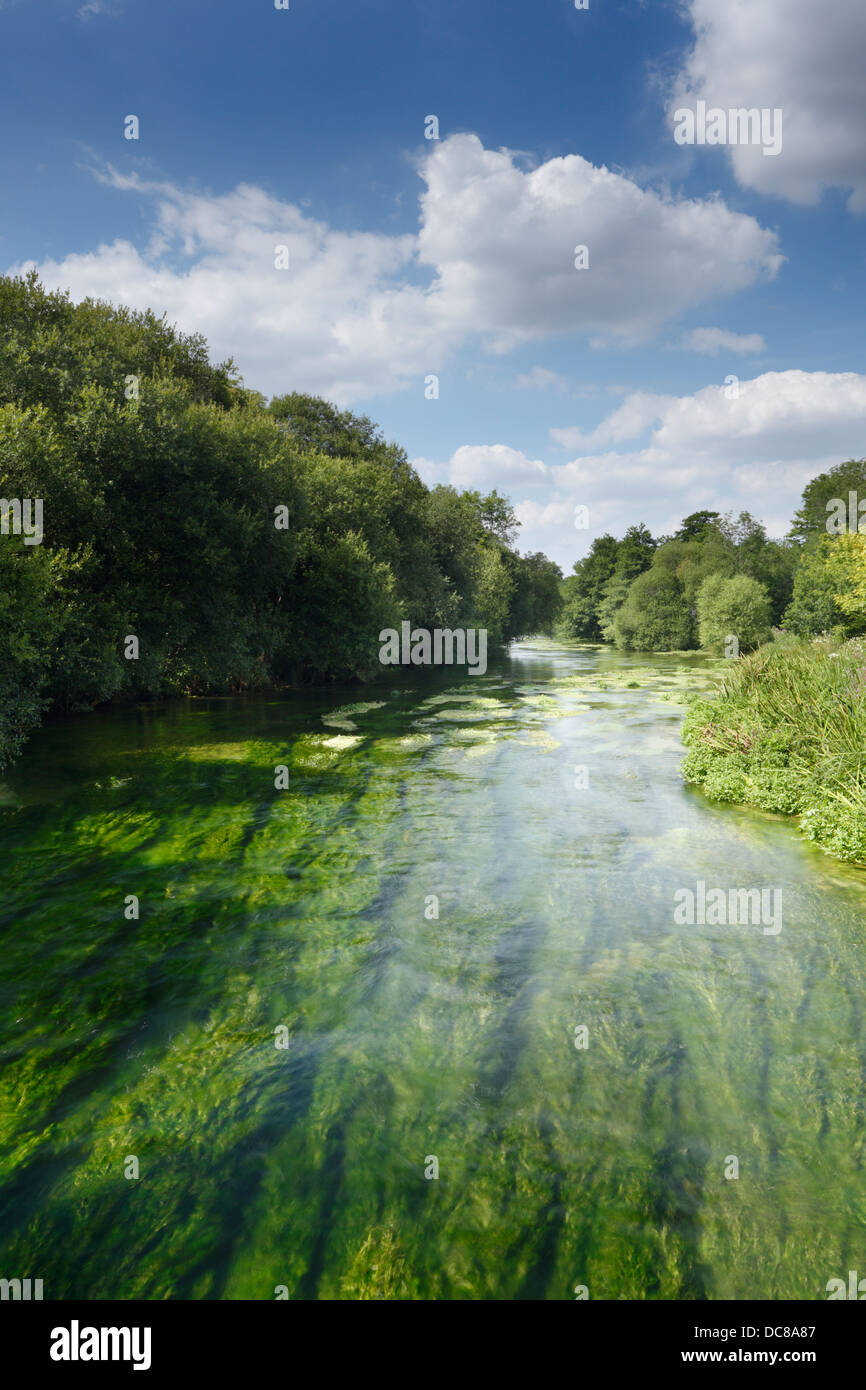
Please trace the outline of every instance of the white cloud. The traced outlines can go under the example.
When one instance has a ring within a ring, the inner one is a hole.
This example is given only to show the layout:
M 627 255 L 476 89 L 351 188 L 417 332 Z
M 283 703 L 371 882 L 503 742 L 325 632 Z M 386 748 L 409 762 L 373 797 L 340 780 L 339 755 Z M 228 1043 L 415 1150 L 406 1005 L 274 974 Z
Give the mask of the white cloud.
M 758 146 L 727 146 L 736 178 L 745 186 L 802 204 L 815 203 L 827 187 L 851 190 L 850 210 L 866 211 L 866 88 L 863 81 L 863 58 L 866 51 L 866 4 L 857 0 L 688 0 L 696 40 L 676 83 L 669 111 L 702 98 L 714 107 L 780 108 L 783 112 L 783 150 L 778 156 L 766 157 Z
M 520 389 L 531 389 L 567 391 L 569 386 L 568 380 L 562 374 L 540 366 L 536 366 L 526 373 L 519 374 L 516 379 L 516 386 Z
M 579 385 L 562 374 L 541 366 L 536 366 L 528 372 L 518 374 L 515 380 L 516 387 L 521 390 L 552 391 L 567 395 L 575 399 L 589 399 L 598 396 L 602 388 L 597 382 L 587 382 Z M 608 386 L 607 391 L 622 389 Z
M 696 328 L 685 334 L 680 345 L 688 350 L 701 354 L 715 357 L 722 351 L 739 354 L 753 354 L 763 352 L 766 346 L 763 336 L 759 333 L 741 334 L 717 328 Z
M 598 512 L 620 534 L 632 522 L 643 519 L 660 531 L 672 530 L 685 514 L 703 508 L 753 512 L 777 535 L 786 532 L 807 480 L 846 458 L 866 454 L 866 375 L 790 371 L 766 374 L 739 384 L 739 398 L 729 398 L 724 388 L 712 386 L 684 398 L 636 393 L 585 439 L 591 448 L 612 441 L 649 439 L 629 452 L 585 452 L 551 473 L 557 490 Z
M 431 361 L 431 334 L 422 291 L 398 280 L 411 269 L 415 238 L 337 232 L 249 184 L 221 197 L 184 193 L 166 184 L 149 184 L 112 174 L 109 179 L 116 187 L 140 192 L 155 202 L 154 231 L 144 252 L 123 240 L 37 267 L 45 283 L 70 289 L 75 300 L 88 295 L 167 313 L 183 330 L 203 332 L 216 357 L 235 356 L 247 382 L 269 394 L 294 389 L 319 390 L 341 402 L 397 387 L 408 375 L 421 373 Z M 290 268 L 275 269 L 276 247 L 288 246 Z
M 660 418 L 664 410 L 676 401 L 675 397 L 642 392 L 632 392 L 626 396 L 621 405 L 607 417 L 592 431 L 586 432 L 580 427 L 554 428 L 550 431 L 551 437 L 563 447 L 591 451 L 622 440 L 634 439 Z
M 484 492 L 495 488 L 502 490 L 521 488 L 538 489 L 547 485 L 550 479 L 550 470 L 542 460 L 530 458 L 521 451 L 502 444 L 487 445 L 465 445 L 458 448 L 447 462 L 441 464 L 421 455 L 409 461 L 429 487 L 447 483 L 459 489 L 476 489 Z
M 461 332 L 476 324 L 494 351 L 505 352 L 515 345 L 559 332 L 577 332 L 602 342 L 638 343 L 650 339 L 664 322 L 699 301 L 745 288 L 763 276 L 773 276 L 782 262 L 775 233 L 762 229 L 754 219 L 730 211 L 721 200 L 678 200 L 644 189 L 622 175 L 594 166 L 577 154 L 555 159 L 524 173 L 509 152 L 486 150 L 475 136 L 454 136 L 433 151 L 423 169 L 428 187 L 421 200 L 420 258 L 436 268 L 434 292 L 445 322 L 459 326 Z M 574 269 L 575 246 L 589 247 L 589 269 Z
M 582 451 L 565 464 L 546 464 L 543 475 L 530 470 L 525 481 L 496 474 L 497 454 L 491 449 L 458 450 L 439 477 L 446 481 L 457 457 L 471 453 L 485 459 L 484 486 L 491 488 L 508 481 L 522 527 L 520 549 L 542 549 L 566 569 L 588 549 L 594 537 L 608 530 L 621 536 L 630 524 L 645 521 L 656 534 L 671 533 L 685 515 L 703 508 L 725 511 L 750 510 L 778 537 L 786 533 L 807 480 L 847 458 L 866 455 L 866 374 L 790 371 L 766 374 L 739 384 L 739 397 L 729 399 L 723 387 L 709 386 L 685 398 L 634 391 L 593 430 L 550 430 L 557 442 Z M 574 529 L 574 506 L 589 508 L 590 530 Z
M 502 444 L 495 445 L 463 446 L 457 449 L 450 461 L 448 469 L 448 480 L 456 487 L 468 489 L 479 489 L 527 486 L 535 486 L 545 482 L 548 476 L 548 469 L 543 461 L 530 459 L 522 452 Z
M 152 208 L 153 233 L 144 248 L 123 240 L 36 266 L 46 285 L 167 313 L 185 331 L 203 331 L 216 357 L 234 356 L 248 384 L 270 394 L 296 388 L 318 392 L 344 404 L 392 391 L 437 371 L 462 344 L 478 338 L 501 353 L 518 344 L 568 332 L 604 342 L 636 343 L 651 338 L 663 323 L 708 298 L 734 292 L 776 272 L 781 262 L 776 234 L 718 200 L 676 200 L 651 191 L 575 155 L 553 160 L 525 173 L 508 151 L 488 151 L 474 135 L 459 135 L 437 144 L 418 167 L 425 183 L 418 236 L 342 232 L 249 184 L 217 197 L 109 172 L 105 182 L 145 199 Z M 590 246 L 590 270 L 573 269 L 573 247 L 580 242 Z M 273 267 L 277 245 L 289 247 L 290 270 Z

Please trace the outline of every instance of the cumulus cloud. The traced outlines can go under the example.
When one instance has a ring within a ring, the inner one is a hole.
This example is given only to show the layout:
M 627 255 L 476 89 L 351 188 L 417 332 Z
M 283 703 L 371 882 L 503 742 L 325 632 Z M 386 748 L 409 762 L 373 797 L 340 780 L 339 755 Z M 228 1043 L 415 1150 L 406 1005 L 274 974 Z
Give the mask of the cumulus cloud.
M 863 82 L 863 56 L 866 51 L 866 7 L 861 0 L 836 0 L 822 4 L 807 0 L 687 0 L 696 39 L 675 84 L 669 112 L 703 98 L 713 107 L 780 108 L 783 112 L 783 151 L 776 157 L 765 157 L 757 146 L 726 146 L 735 175 L 741 184 L 764 193 L 776 194 L 801 205 L 815 203 L 827 187 L 850 191 L 849 208 L 860 213 L 866 209 L 866 143 L 862 137 L 866 118 L 866 89 Z
M 594 429 L 552 429 L 554 441 L 579 452 L 566 463 L 530 464 L 525 480 L 509 479 L 518 517 L 522 520 L 521 549 L 542 549 L 566 568 L 588 549 L 593 537 L 608 530 L 620 536 L 630 524 L 644 520 L 656 534 L 671 533 L 686 514 L 704 508 L 724 511 L 748 510 L 765 522 L 771 534 L 785 535 L 807 480 L 845 459 L 866 455 L 866 374 L 791 371 L 765 374 L 740 383 L 736 391 L 712 385 L 686 397 L 634 392 Z M 438 474 L 441 481 L 457 481 L 458 459 L 471 455 L 484 463 L 484 487 L 497 486 L 496 463 L 505 446 L 462 448 Z M 575 530 L 574 507 L 588 507 L 590 529 Z M 526 466 L 525 456 L 506 450 Z
M 108 179 L 116 187 L 141 194 L 154 204 L 154 224 L 149 243 L 143 250 L 124 240 L 37 266 L 45 283 L 70 289 L 74 299 L 92 296 L 165 312 L 186 331 L 202 331 L 217 357 L 235 356 L 247 382 L 269 394 L 294 389 L 321 391 L 342 402 L 396 387 L 408 375 L 420 373 L 431 361 L 431 329 L 423 292 L 405 282 L 414 260 L 415 238 L 338 232 L 249 184 L 220 197 L 183 192 L 172 186 L 111 174 Z M 288 248 L 289 268 L 276 269 L 279 246 Z
M 593 431 L 585 432 L 581 427 L 553 428 L 550 432 L 555 441 L 568 449 L 594 450 L 622 440 L 633 439 L 659 419 L 666 408 L 675 403 L 676 397 L 643 392 L 631 392 L 619 407 L 609 415 Z
M 554 471 L 556 489 L 619 520 L 620 531 L 637 519 L 651 520 L 661 530 L 671 529 L 684 514 L 702 508 L 753 511 L 776 535 L 785 533 L 807 480 L 844 459 L 866 453 L 866 375 L 794 371 L 762 375 L 730 389 L 711 385 L 685 398 L 636 393 L 583 440 L 587 450 Z M 604 445 L 631 440 L 638 446 L 629 451 L 612 451 Z M 561 442 L 569 442 L 569 431 L 555 431 Z
M 512 489 L 519 486 L 533 486 L 543 483 L 548 475 L 548 468 L 542 460 L 530 460 L 523 452 L 501 444 L 475 446 L 460 446 L 452 456 L 449 466 L 449 481 L 459 488 L 472 489 L 481 489 L 506 486 Z
M 419 256 L 436 269 L 435 293 L 446 321 L 465 329 L 474 322 L 497 353 L 556 332 L 578 332 L 602 342 L 640 343 L 652 337 L 664 322 L 707 297 L 735 292 L 776 273 L 782 261 L 775 233 L 762 229 L 753 218 L 730 211 L 720 199 L 680 200 L 641 188 L 626 177 L 574 155 L 554 159 L 524 172 L 509 152 L 487 150 L 475 136 L 456 136 L 435 149 L 425 164 Z M 588 247 L 589 268 L 575 269 L 575 246 Z
M 763 337 L 760 333 L 740 334 L 718 328 L 696 328 L 684 335 L 681 344 L 686 349 L 703 355 L 716 356 L 722 351 L 739 354 L 754 354 L 764 351 L 766 345 Z
M 202 331 L 218 357 L 235 356 L 247 383 L 269 394 L 295 388 L 314 391 L 346 404 L 397 389 L 438 370 L 463 343 L 479 339 L 493 352 L 567 332 L 603 342 L 637 343 L 651 338 L 663 323 L 706 299 L 737 291 L 775 274 L 782 260 L 776 235 L 748 216 L 730 211 L 720 199 L 678 200 L 643 188 L 574 154 L 525 171 L 509 151 L 488 151 L 473 135 L 459 135 L 437 144 L 418 165 L 423 182 L 418 235 L 342 232 L 252 185 L 242 185 L 226 195 L 207 195 L 108 171 L 106 183 L 145 200 L 151 209 L 152 235 L 143 247 L 121 240 L 36 266 L 45 284 L 165 313 L 185 331 Z M 574 269 L 574 245 L 590 246 L 590 269 Z M 288 247 L 289 269 L 275 269 L 276 247 Z

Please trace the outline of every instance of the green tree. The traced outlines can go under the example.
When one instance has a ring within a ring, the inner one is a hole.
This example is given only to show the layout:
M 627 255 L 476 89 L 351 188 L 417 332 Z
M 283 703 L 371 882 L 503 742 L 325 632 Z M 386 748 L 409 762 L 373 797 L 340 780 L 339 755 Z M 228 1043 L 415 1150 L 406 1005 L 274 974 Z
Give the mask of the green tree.
M 628 527 L 622 540 L 618 542 L 614 575 L 619 578 L 630 582 L 651 566 L 657 545 L 649 530 L 642 522 Z
M 510 605 L 514 587 L 514 580 L 504 559 L 502 549 L 494 543 L 488 543 L 481 547 L 479 570 L 475 594 L 475 614 L 471 625 L 488 630 L 488 645 L 498 645 L 509 638 Z
M 52 555 L 40 546 L 28 547 L 20 536 L 0 536 L 0 768 L 4 767 L 17 756 L 28 734 L 39 722 L 48 703 L 47 688 L 53 649 L 63 626 L 63 603 L 61 588 L 68 558 L 60 554 Z
M 0 404 L 14 404 L 21 408 L 43 406 L 55 420 L 62 420 L 85 388 L 99 387 L 119 402 L 131 398 L 139 382 L 157 376 L 168 376 L 183 386 L 190 401 L 209 402 L 229 409 L 243 398 L 232 361 L 214 366 L 209 362 L 206 342 L 201 335 L 183 335 L 151 311 L 140 312 L 87 299 L 75 306 L 66 292 L 48 291 L 39 284 L 35 270 L 22 277 L 0 277 Z
M 716 655 L 727 654 L 728 639 L 735 636 L 740 651 L 745 653 L 770 640 L 771 601 L 766 587 L 747 575 L 741 573 L 729 578 L 719 574 L 712 574 L 704 580 L 698 593 L 697 604 L 700 645 Z
M 384 467 L 394 467 L 406 463 L 406 453 L 400 446 L 386 441 L 379 428 L 368 417 L 356 415 L 320 398 L 303 393 L 294 392 L 272 398 L 268 410 L 299 451 L 337 458 L 377 462 Z
M 604 587 L 602 598 L 597 606 L 596 613 L 601 635 L 603 641 L 613 643 L 616 639 L 614 620 L 620 608 L 624 605 L 633 581 L 620 575 L 614 574 Z
M 366 540 L 355 531 L 332 537 L 309 529 L 302 534 L 298 563 L 292 576 L 287 597 L 294 615 L 281 668 L 289 675 L 318 682 L 372 677 L 378 669 L 379 633 L 386 628 L 398 628 L 405 615 L 396 596 L 394 578 L 388 565 L 371 556 Z
M 414 626 L 485 626 L 492 645 L 551 626 L 559 606 L 560 570 L 540 554 L 520 556 L 511 547 L 519 526 L 512 504 L 500 494 L 426 488 L 399 446 L 388 442 L 370 419 L 298 392 L 271 401 L 243 385 L 231 362 L 211 365 L 203 338 L 178 334 L 164 319 L 45 291 L 33 276 L 0 279 L 0 494 L 44 501 L 45 539 L 40 547 L 5 546 L 0 562 L 0 599 L 22 632 L 0 649 L 0 757 L 15 751 L 45 705 L 80 708 L 111 698 L 245 688 L 281 681 L 364 678 L 378 668 L 379 631 L 408 619 Z M 138 659 L 126 660 L 127 637 L 138 638 Z
M 866 501 L 866 458 L 847 460 L 811 480 L 804 490 L 801 505 L 796 514 L 791 529 L 791 537 L 802 543 L 812 542 L 827 534 L 828 504 L 838 500 L 843 502 L 847 508 L 850 492 L 855 493 L 859 502 Z M 852 531 L 859 528 L 853 517 L 850 519 Z
M 564 600 L 559 629 L 563 636 L 590 640 L 600 640 L 601 634 L 597 613 L 598 606 L 604 594 L 604 587 L 614 573 L 618 551 L 618 542 L 612 535 L 606 534 L 593 540 L 588 556 L 574 564 L 574 574 L 564 581 Z
M 849 532 L 838 536 L 829 550 L 828 558 L 831 575 L 836 584 L 836 602 L 845 614 L 849 624 L 860 626 L 866 625 L 866 532 Z
M 562 606 L 560 590 L 562 575 L 560 568 L 540 552 L 519 556 L 507 552 L 514 584 L 510 607 L 509 636 L 513 638 L 536 634 L 552 634 Z
M 638 577 L 631 586 L 626 599 L 613 618 L 612 626 L 616 645 L 623 649 L 654 651 L 686 650 L 694 646 L 694 627 L 688 607 L 684 601 L 683 584 L 677 576 L 676 568 L 662 564 L 653 566 Z
M 838 600 L 842 588 L 837 567 L 831 558 L 835 548 L 844 537 L 833 537 L 826 534 L 817 537 L 804 551 L 794 578 L 792 601 L 784 614 L 783 627 L 801 637 L 813 637 L 826 632 L 844 636 L 855 636 L 866 630 L 866 625 L 854 615 L 844 611 Z
M 686 517 L 682 522 L 673 539 L 681 542 L 700 541 L 704 540 L 708 531 L 717 531 L 722 517 L 718 512 L 707 510 L 701 510 Z

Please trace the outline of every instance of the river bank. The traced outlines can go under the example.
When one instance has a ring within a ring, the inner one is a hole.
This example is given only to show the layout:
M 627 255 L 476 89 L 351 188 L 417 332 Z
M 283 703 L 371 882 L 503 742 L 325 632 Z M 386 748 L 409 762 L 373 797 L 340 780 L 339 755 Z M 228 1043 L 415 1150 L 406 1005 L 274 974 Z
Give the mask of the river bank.
M 685 722 L 684 739 L 689 748 L 683 774 L 715 801 L 740 803 L 796 817 L 801 832 L 832 855 L 866 866 L 866 648 L 862 639 L 845 642 L 824 637 L 810 642 L 791 638 L 767 645 L 732 665 L 718 696 L 693 703 Z

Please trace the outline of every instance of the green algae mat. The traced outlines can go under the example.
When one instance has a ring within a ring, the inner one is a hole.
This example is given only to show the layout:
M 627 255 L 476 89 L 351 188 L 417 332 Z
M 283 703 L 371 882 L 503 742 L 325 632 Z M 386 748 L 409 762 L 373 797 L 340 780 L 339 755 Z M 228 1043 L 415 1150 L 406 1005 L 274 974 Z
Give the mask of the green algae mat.
M 680 780 L 682 698 L 712 683 L 717 667 L 698 657 L 627 658 L 597 647 L 528 642 L 479 678 L 439 672 L 363 689 L 185 702 L 77 717 L 47 727 L 0 789 L 4 877 L 0 966 L 0 1275 L 43 1279 L 45 1299 L 717 1299 L 825 1299 L 827 1281 L 866 1265 L 866 879 L 803 842 L 784 819 L 712 804 Z M 677 924 L 675 895 L 697 885 L 780 889 L 785 911 L 777 936 L 752 923 Z

